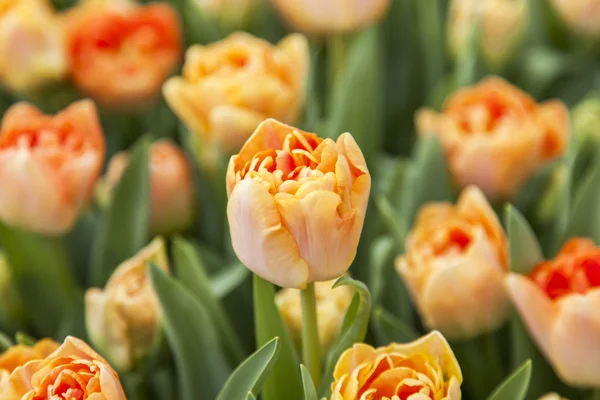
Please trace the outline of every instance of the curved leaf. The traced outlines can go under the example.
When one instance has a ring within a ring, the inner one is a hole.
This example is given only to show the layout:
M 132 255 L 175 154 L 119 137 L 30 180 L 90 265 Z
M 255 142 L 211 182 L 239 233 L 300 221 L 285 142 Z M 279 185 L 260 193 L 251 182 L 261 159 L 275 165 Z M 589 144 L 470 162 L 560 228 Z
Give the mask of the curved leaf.
M 565 233 L 563 236 L 563 241 L 574 236 L 583 236 L 592 238 L 596 243 L 600 243 L 600 155 L 598 155 L 593 168 L 587 176 L 576 194 L 571 211 Z
M 0 331 L 0 354 L 6 350 L 14 345 L 12 341 L 7 335 Z
M 308 370 L 304 365 L 300 365 L 303 387 L 304 396 L 304 400 L 318 400 L 315 386 Z
M 524 400 L 528 390 L 532 367 L 531 360 L 527 360 L 523 365 L 518 368 L 498 386 L 495 390 L 486 400 Z
M 210 283 L 213 294 L 219 299 L 222 299 L 226 297 L 243 283 L 250 274 L 250 271 L 242 264 L 238 262 L 233 263 L 233 264 L 226 266 L 218 271 L 210 277 Z
M 234 371 L 225 384 L 218 396 L 216 400 L 245 400 L 249 392 L 258 395 L 265 379 L 271 371 L 276 361 L 279 350 L 279 338 L 274 338 L 250 356 Z
M 523 215 L 515 208 L 511 205 L 508 205 L 505 210 L 505 223 L 507 227 L 510 257 L 510 267 L 511 271 L 523 274 L 527 274 L 540 262 L 544 260 L 544 256 L 539 243 L 532 229 Z
M 374 310 L 372 320 L 372 325 L 378 345 L 386 345 L 392 342 L 404 343 L 413 341 L 419 338 L 419 333 L 415 331 L 409 326 L 405 324 L 390 313 L 379 307 Z

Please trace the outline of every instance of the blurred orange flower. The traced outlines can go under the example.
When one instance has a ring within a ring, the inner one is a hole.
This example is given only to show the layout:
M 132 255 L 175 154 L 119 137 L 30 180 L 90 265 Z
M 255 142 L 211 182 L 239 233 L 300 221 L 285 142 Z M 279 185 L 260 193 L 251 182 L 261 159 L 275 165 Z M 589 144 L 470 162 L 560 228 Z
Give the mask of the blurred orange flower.
M 68 46 L 73 79 L 79 88 L 104 105 L 115 107 L 130 105 L 150 100 L 159 94 L 162 84 L 176 66 L 182 54 L 182 40 L 177 12 L 168 3 L 153 3 L 148 5 L 138 6 L 128 2 L 115 3 L 95 1 L 91 1 L 68 13 Z
M 441 113 L 428 109 L 420 110 L 416 115 L 417 132 L 422 136 L 437 136 L 446 154 L 451 172 L 458 186 L 477 185 L 493 200 L 503 200 L 513 198 L 522 186 L 540 166 L 549 161 L 560 157 L 566 150 L 570 132 L 569 112 L 563 102 L 553 100 L 538 105 L 533 99 L 516 87 L 499 78 L 492 77 L 470 87 L 459 89 L 448 98 Z
M 50 339 L 42 339 L 32 346 L 28 346 L 19 344 L 12 347 L 0 354 L 0 370 L 4 370 L 11 374 L 17 367 L 22 366 L 26 363 L 33 360 L 43 359 L 55 351 L 59 346 L 59 344 Z
M 45 115 L 32 105 L 23 102 L 13 105 L 4 115 L 0 129 L 0 185 L 3 189 L 0 194 L 0 219 L 9 224 L 28 230 L 44 234 L 59 234 L 67 232 L 73 225 L 82 208 L 87 205 L 93 194 L 95 184 L 101 172 L 105 152 L 103 135 L 94 104 L 87 99 L 75 103 L 54 116 Z

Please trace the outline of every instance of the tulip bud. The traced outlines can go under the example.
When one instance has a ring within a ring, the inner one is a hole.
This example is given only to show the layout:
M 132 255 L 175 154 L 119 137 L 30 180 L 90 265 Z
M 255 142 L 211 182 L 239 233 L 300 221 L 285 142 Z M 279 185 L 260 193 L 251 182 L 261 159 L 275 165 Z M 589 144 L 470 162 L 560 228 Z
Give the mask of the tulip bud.
M 254 15 L 261 3 L 261 0 L 188 0 L 197 7 L 201 8 L 208 16 L 218 22 L 221 27 L 228 32 L 241 29 L 248 26 Z
M 550 0 L 550 2 L 559 16 L 566 25 L 577 34 L 594 38 L 600 38 L 600 0 Z
M 311 34 L 331 34 L 349 32 L 377 22 L 383 17 L 391 2 L 390 0 L 332 0 L 326 1 L 304 0 L 273 0 L 274 4 L 281 15 L 297 30 Z
M 233 248 L 242 263 L 260 277 L 284 288 L 304 288 L 308 283 L 331 280 L 345 274 L 354 259 L 362 229 L 370 192 L 371 178 L 361 151 L 349 132 L 341 135 L 337 140 L 322 139 L 315 134 L 302 131 L 270 119 L 261 123 L 237 155 L 230 159 L 227 174 L 227 192 L 229 197 L 227 211 Z
M 315 286 L 316 308 L 318 329 L 321 348 L 321 354 L 328 354 L 330 348 L 340 332 L 344 317 L 353 297 L 353 291 L 351 287 L 347 286 L 342 286 L 332 289 L 335 280 L 325 282 L 317 282 Z M 300 290 L 290 288 L 279 291 L 276 296 L 276 302 L 280 312 L 287 327 L 298 345 L 301 341 L 302 315 Z
M 582 101 L 572 110 L 571 115 L 573 123 L 573 130 L 575 137 L 578 141 L 582 141 L 588 138 L 596 142 L 600 142 L 600 97 L 591 97 Z
M 15 324 L 19 324 L 21 322 L 23 314 L 22 304 L 12 279 L 11 274 L 10 267 L 6 258 L 4 255 L 0 254 L 0 328 L 3 327 L 6 329 L 15 327 Z
M 507 239 L 496 215 L 479 189 L 469 186 L 462 193 L 455 206 L 445 203 L 426 204 L 418 213 L 415 224 L 406 239 L 406 253 L 397 259 L 396 268 L 406 285 L 426 328 L 439 330 L 450 339 L 469 339 L 498 328 L 506 321 L 509 309 L 502 281 L 507 270 Z
M 94 104 L 87 99 L 74 103 L 61 112 L 53 116 L 45 115 L 32 105 L 25 103 L 18 103 L 9 108 L 4 115 L 0 129 L 0 185 L 3 189 L 0 193 L 0 219 L 6 223 L 27 230 L 43 234 L 54 235 L 66 233 L 71 229 L 82 209 L 88 205 L 91 198 L 104 161 L 104 139 L 102 130 Z
M 190 165 L 182 151 L 171 140 L 163 139 L 154 143 L 150 149 L 150 198 L 151 208 L 150 223 L 152 235 L 167 234 L 186 230 L 193 224 L 195 215 L 195 194 Z M 105 179 L 98 194 L 103 202 L 109 201 L 112 192 L 117 185 L 128 164 L 128 153 L 122 152 L 112 157 L 109 163 Z
M 600 387 L 600 321 L 598 313 L 600 306 L 600 248 L 596 246 L 592 240 L 583 238 L 573 238 L 566 243 L 555 258 L 541 263 L 527 276 L 511 273 L 506 279 L 506 287 L 515 307 L 541 352 L 551 364 L 559 377 L 566 383 L 573 386 L 595 388 Z
M 511 58 L 524 36 L 529 16 L 528 0 L 451 0 L 448 28 L 449 26 L 449 46 L 452 53 L 456 57 L 463 52 L 465 47 L 469 45 L 470 36 L 474 28 L 478 27 L 479 44 L 485 60 L 492 66 L 500 67 Z
M 137 361 L 143 358 L 153 346 L 157 337 L 159 308 L 158 301 L 150 283 L 147 273 L 147 264 L 152 263 L 165 271 L 169 270 L 168 260 L 164 241 L 160 238 L 156 238 L 150 244 L 135 255 L 118 266 L 108 281 L 104 289 L 92 288 L 87 290 L 85 298 L 87 332 L 93 344 L 104 353 L 116 368 L 125 371 L 132 369 Z

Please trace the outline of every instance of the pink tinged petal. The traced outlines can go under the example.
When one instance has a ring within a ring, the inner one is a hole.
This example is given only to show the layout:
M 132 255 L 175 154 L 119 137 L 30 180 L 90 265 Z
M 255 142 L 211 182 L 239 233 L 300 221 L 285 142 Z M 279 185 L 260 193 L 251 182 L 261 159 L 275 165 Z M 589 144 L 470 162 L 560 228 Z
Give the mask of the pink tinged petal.
M 244 179 L 235 185 L 229 199 L 227 211 L 234 251 L 242 263 L 257 275 L 281 287 L 304 288 L 308 282 L 309 274 L 307 263 L 301 258 L 297 244 L 290 232 L 284 227 L 275 202 L 272 196 L 264 186 L 250 179 Z
M 342 199 L 336 193 L 324 191 L 316 191 L 310 193 L 303 198 L 282 193 L 276 195 L 275 200 L 283 225 L 292 235 L 298 245 L 300 255 L 307 263 L 309 270 L 309 282 L 330 280 L 338 277 L 348 270 L 355 256 L 359 238 L 361 232 L 357 224 L 362 224 L 355 212 L 345 213 L 340 212 L 343 206 Z
M 118 378 L 115 373 L 106 366 L 101 364 L 100 369 L 100 385 L 102 393 L 106 398 L 112 400 L 125 400 L 126 398 Z
M 600 315 L 598 311 L 600 307 L 600 290 L 596 290 L 585 295 L 575 294 L 569 295 L 558 301 L 559 313 L 554 325 L 554 329 L 552 333 L 551 352 L 551 360 L 559 375 L 570 385 L 581 387 L 600 387 Z
M 460 400 L 461 398 L 461 392 L 460 385 L 461 383 L 457 378 L 453 377 L 451 379 L 448 387 L 447 396 L 442 399 L 443 400 Z
M 265 119 L 256 129 L 244 145 L 237 156 L 241 162 L 245 163 L 251 161 L 255 154 L 266 149 L 281 149 L 287 135 L 292 133 L 296 128 L 282 123 L 274 119 Z
M 339 136 L 336 142 L 339 154 L 344 155 L 348 159 L 351 166 L 355 173 L 359 172 L 363 174 L 369 174 L 365 159 L 360 148 L 350 133 L 344 133 Z
M 527 277 L 512 273 L 511 272 L 505 280 L 505 284 L 508 291 L 508 294 L 518 312 L 541 351 L 547 359 L 552 360 L 552 333 L 558 314 L 558 310 L 555 303 L 532 281 Z

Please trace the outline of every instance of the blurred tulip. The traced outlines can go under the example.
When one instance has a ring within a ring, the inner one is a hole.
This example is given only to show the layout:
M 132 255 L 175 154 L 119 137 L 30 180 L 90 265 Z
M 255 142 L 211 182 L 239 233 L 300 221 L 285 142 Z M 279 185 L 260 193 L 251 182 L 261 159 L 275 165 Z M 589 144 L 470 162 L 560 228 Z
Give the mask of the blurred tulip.
M 572 110 L 573 132 L 576 140 L 581 141 L 588 138 L 596 142 L 600 143 L 600 97 L 590 97 L 581 102 Z
M 317 282 L 315 286 L 316 308 L 317 316 L 318 330 L 321 348 L 321 354 L 328 354 L 329 350 L 340 332 L 341 327 L 347 310 L 353 298 L 353 289 L 348 286 L 342 286 L 332 289 L 335 280 L 323 282 Z M 301 343 L 302 314 L 300 290 L 290 288 L 279 291 L 276 296 L 276 302 L 285 323 L 297 343 Z
M 478 185 L 491 200 L 504 200 L 514 198 L 522 186 L 542 165 L 563 155 L 566 149 L 570 133 L 569 112 L 562 102 L 554 100 L 537 105 L 533 99 L 516 87 L 497 77 L 488 78 L 473 86 L 457 90 L 446 100 L 441 114 L 429 109 L 419 110 L 416 115 L 417 132 L 422 136 L 437 136 L 446 153 L 451 173 L 459 186 Z
M 124 1 L 104 1 L 94 0 L 83 4 L 68 13 L 67 18 L 69 53 L 73 79 L 75 83 L 81 90 L 107 107 L 135 106 L 150 101 L 159 95 L 162 84 L 175 68 L 181 56 L 182 41 L 178 16 L 175 10 L 164 1 L 147 5 L 136 5 L 132 2 Z
M 538 400 L 569 400 L 563 397 L 562 397 L 556 393 L 549 393 L 539 398 Z
M 291 35 L 285 38 L 276 46 L 245 33 L 235 33 L 224 40 L 207 46 L 194 45 L 188 49 L 182 77 L 171 78 L 166 83 L 163 90 L 167 101 L 175 113 L 201 140 L 202 144 L 215 145 L 228 153 L 237 152 L 262 121 L 271 117 L 287 123 L 294 123 L 298 117 L 304 104 L 306 83 L 309 66 L 308 42 L 302 35 Z
M 469 187 L 464 190 L 455 206 L 445 203 L 426 204 L 418 213 L 415 225 L 406 238 L 406 254 L 397 259 L 396 268 L 406 285 L 426 328 L 439 330 L 450 339 L 468 339 L 496 329 L 504 323 L 508 315 L 508 303 L 503 285 L 504 274 L 507 270 L 507 240 L 501 225 L 481 191 L 475 187 Z
M 314 0 L 271 0 L 281 15 L 295 28 L 303 32 L 311 34 L 330 34 L 341 33 L 355 30 L 377 22 L 382 18 L 388 9 L 391 2 L 390 0 L 330 0 L 326 1 Z
M 163 139 L 154 143 L 150 149 L 150 167 L 151 211 L 150 222 L 152 235 L 167 234 L 186 230 L 194 223 L 195 211 L 195 195 L 191 169 L 184 153 L 171 140 Z M 125 151 L 113 156 L 108 165 L 106 176 L 102 186 L 105 193 L 99 193 L 106 199 L 110 198 L 112 193 L 119 182 L 128 164 L 128 155 Z
M 62 79 L 66 76 L 68 67 L 64 29 L 58 17 L 47 0 L 0 0 L 0 81 L 8 88 L 16 92 L 28 93 L 33 92 L 48 84 Z
M 20 344 L 14 346 L 10 348 L 3 353 L 0 354 L 0 371 L 6 371 L 10 374 L 17 368 L 23 366 L 29 361 L 43 359 L 58 349 L 59 344 L 50 339 L 42 339 L 32 346 L 28 346 Z
M 568 27 L 578 34 L 595 38 L 600 38 L 600 0 L 549 0 L 559 16 Z
M 0 395 L 0 400 L 72 399 L 117 400 L 125 400 L 126 398 L 117 374 L 110 365 L 82 341 L 73 337 L 67 337 L 60 347 L 43 359 L 33 360 L 15 369 L 6 381 L 6 385 Z
M 448 343 L 439 332 L 434 331 L 418 340 L 404 344 L 393 343 L 387 346 L 375 349 L 368 345 L 360 343 L 345 351 L 339 359 L 335 368 L 331 400 L 396 399 L 441 400 L 460 400 L 462 377 L 461 369 Z
M 345 273 L 354 259 L 364 220 L 370 192 L 371 178 L 360 149 L 349 133 L 342 134 L 337 140 L 319 138 L 316 134 L 305 132 L 270 119 L 262 122 L 237 155 L 230 159 L 227 174 L 227 190 L 229 198 L 227 212 L 233 247 L 240 261 L 260 277 L 284 288 L 304 288 L 308 283 L 333 279 Z
M 200 8 L 211 18 L 217 21 L 222 28 L 226 31 L 233 31 L 248 26 L 249 21 L 251 20 L 261 4 L 261 0 L 188 0 L 193 4 Z
M 25 103 L 18 103 L 9 108 L 4 115 L 0 129 L 0 185 L 3 189 L 0 195 L 0 219 L 9 224 L 27 230 L 49 235 L 62 234 L 70 230 L 83 207 L 87 205 L 93 194 L 95 183 L 101 172 L 105 152 L 103 135 L 94 104 L 88 100 L 82 100 L 73 104 L 54 116 L 45 115 L 32 105 Z
M 600 249 L 590 239 L 574 238 L 567 242 L 555 258 L 541 263 L 527 276 L 511 273 L 506 280 L 508 292 L 517 310 L 539 348 L 554 368 L 560 378 L 570 385 L 574 386 L 595 388 L 600 387 L 600 315 L 597 311 L 600 307 Z
M 450 51 L 456 56 L 462 53 L 469 44 L 471 34 L 476 26 L 478 30 L 478 40 L 485 60 L 491 65 L 496 67 L 501 66 L 514 54 L 515 49 L 524 37 L 529 17 L 528 0 L 451 0 L 448 26 L 449 30 L 448 34 Z
M 87 332 L 93 344 L 104 353 L 118 370 L 126 371 L 132 369 L 136 361 L 142 359 L 155 343 L 158 329 L 158 301 L 148 278 L 147 268 L 151 262 L 165 271 L 170 270 L 164 241 L 160 238 L 156 238 L 150 244 L 135 255 L 118 266 L 111 276 L 103 290 L 96 288 L 88 289 L 85 296 Z

